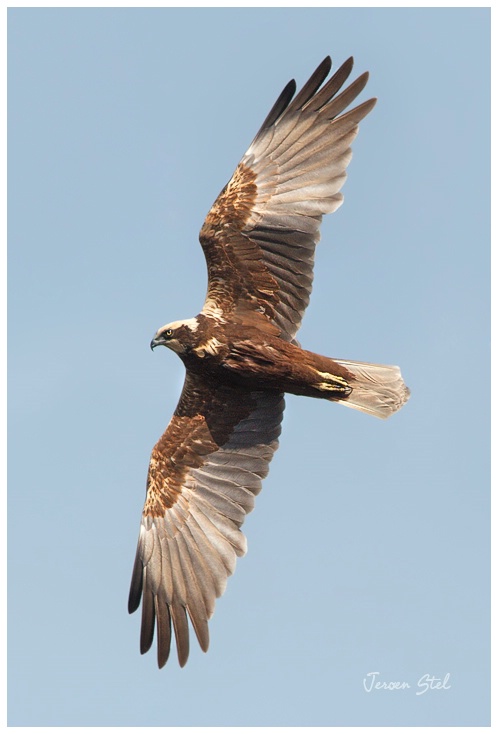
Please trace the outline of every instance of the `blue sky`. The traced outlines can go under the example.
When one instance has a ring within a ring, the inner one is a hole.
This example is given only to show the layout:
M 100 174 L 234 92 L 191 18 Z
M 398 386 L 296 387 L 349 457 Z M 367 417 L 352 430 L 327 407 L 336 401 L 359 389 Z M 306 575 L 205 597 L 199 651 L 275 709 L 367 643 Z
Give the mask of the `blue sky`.
M 489 721 L 489 102 L 490 15 L 487 9 L 10 9 L 9 16 L 9 721 L 10 725 L 145 726 L 486 725 Z M 173 353 L 149 350 L 150 338 L 161 324 L 198 313 L 207 287 L 204 260 L 197 238 L 204 217 L 285 83 L 294 76 L 300 85 L 329 52 L 336 65 L 354 54 L 356 75 L 368 68 L 372 75 L 362 99 L 377 95 L 379 102 L 360 128 L 340 210 L 323 221 L 312 300 L 298 338 L 305 348 L 335 357 L 399 364 L 413 396 L 403 411 L 386 423 L 324 402 L 288 397 L 280 446 L 254 511 L 243 526 L 250 546 L 215 609 L 208 655 L 193 647 L 187 668 L 180 670 L 174 658 L 159 672 L 154 653 L 138 654 L 139 615 L 127 615 L 126 604 L 150 452 L 175 408 L 183 380 L 183 367 Z M 383 681 L 405 681 L 411 686 L 401 691 L 365 691 L 364 678 L 375 670 Z M 417 695 L 417 682 L 425 673 L 442 679 L 449 673 L 447 688 Z

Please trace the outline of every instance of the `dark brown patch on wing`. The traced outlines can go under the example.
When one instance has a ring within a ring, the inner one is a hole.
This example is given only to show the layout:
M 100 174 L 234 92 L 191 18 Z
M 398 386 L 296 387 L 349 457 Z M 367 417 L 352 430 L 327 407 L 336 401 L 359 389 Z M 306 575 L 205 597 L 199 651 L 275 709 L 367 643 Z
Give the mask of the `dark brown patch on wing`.
M 242 230 L 250 215 L 256 198 L 256 176 L 250 168 L 241 162 L 237 167 L 231 179 L 221 192 L 207 216 L 201 231 L 201 237 L 208 239 L 219 236 L 223 229 L 231 228 Z
M 245 227 L 253 210 L 257 192 L 255 172 L 249 167 L 240 162 L 232 178 L 219 195 L 207 216 L 200 233 L 200 241 L 206 257 L 209 283 L 208 298 L 217 303 L 222 303 L 232 309 L 244 302 L 247 310 L 247 295 L 252 294 L 251 310 L 257 308 L 270 318 L 274 315 L 272 302 L 276 302 L 277 282 L 268 271 L 261 259 L 261 252 L 255 243 L 241 234 Z
M 218 389 L 207 380 L 200 380 L 189 375 L 178 405 L 168 427 L 153 449 L 148 472 L 146 501 L 144 508 L 144 515 L 154 517 L 162 517 L 167 509 L 174 505 L 182 490 L 188 470 L 202 466 L 206 456 L 213 453 L 226 443 L 235 425 L 248 415 L 251 409 L 250 401 L 244 400 L 234 400 L 233 392 L 227 389 Z
M 174 415 L 167 430 L 159 440 L 152 451 L 148 473 L 147 486 L 147 494 L 144 510 L 144 516 L 160 517 L 164 516 L 166 510 L 172 506 L 181 492 L 185 476 L 190 467 L 197 467 L 203 464 L 202 454 L 212 452 L 218 448 L 206 427 L 205 419 L 201 416 L 189 417 L 181 417 Z

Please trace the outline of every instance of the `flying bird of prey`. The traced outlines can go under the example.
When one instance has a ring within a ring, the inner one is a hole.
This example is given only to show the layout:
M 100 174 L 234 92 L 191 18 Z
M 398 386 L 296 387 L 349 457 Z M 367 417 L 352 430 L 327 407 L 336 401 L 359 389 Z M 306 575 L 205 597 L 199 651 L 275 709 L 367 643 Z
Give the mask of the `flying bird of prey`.
M 279 441 L 285 392 L 330 400 L 385 419 L 400 408 L 410 396 L 397 367 L 327 358 L 302 349 L 295 338 L 311 294 L 314 256 L 322 215 L 335 211 L 343 201 L 341 192 L 359 122 L 374 108 L 375 98 L 344 112 L 367 84 L 367 72 L 340 92 L 354 65 L 350 57 L 326 83 L 332 64 L 327 56 L 297 95 L 294 79 L 284 88 L 237 168 L 206 217 L 199 236 L 208 269 L 208 289 L 203 309 L 196 317 L 167 324 L 156 332 L 150 347 L 163 345 L 177 353 L 186 367 L 186 377 L 179 402 L 167 429 L 152 451 L 145 500 L 129 598 L 130 614 L 142 604 L 140 652 L 149 651 L 156 630 L 159 668 L 168 661 L 173 627 L 180 666 L 185 665 L 189 654 L 189 618 L 203 652 L 209 647 L 208 622 L 240 555 L 246 552 L 246 540 L 240 529 L 246 515 L 251 511 Z

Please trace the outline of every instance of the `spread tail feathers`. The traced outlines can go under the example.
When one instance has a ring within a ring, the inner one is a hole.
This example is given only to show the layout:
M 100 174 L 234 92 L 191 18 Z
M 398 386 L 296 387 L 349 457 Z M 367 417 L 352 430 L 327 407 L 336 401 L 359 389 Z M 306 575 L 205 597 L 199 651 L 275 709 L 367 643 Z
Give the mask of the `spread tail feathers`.
M 347 406 L 384 419 L 399 410 L 408 400 L 410 392 L 404 383 L 399 367 L 340 360 L 335 358 L 334 361 L 343 366 L 354 375 L 354 380 L 348 379 L 348 383 L 352 389 L 348 397 L 336 401 Z

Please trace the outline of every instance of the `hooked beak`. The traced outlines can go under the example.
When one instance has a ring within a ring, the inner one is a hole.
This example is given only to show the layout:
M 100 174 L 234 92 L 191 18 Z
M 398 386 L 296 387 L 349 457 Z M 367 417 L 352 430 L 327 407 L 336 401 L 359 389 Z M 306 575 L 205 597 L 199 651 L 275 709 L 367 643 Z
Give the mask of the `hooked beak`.
M 152 340 L 150 344 L 151 351 L 152 350 L 156 347 L 164 344 L 164 342 L 159 336 L 159 339 L 156 335 Z

